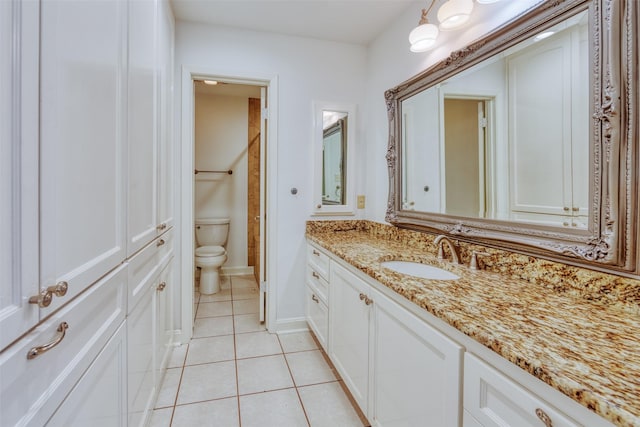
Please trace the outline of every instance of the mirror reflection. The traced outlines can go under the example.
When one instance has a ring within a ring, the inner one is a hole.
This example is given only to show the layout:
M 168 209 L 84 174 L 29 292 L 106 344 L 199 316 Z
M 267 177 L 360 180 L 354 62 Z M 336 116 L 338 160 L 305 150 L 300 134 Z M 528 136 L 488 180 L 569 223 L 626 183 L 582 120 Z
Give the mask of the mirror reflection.
M 322 205 L 346 205 L 345 196 L 346 156 L 347 124 L 348 118 L 346 112 L 333 111 L 323 110 L 323 131 L 322 154 Z
M 590 139 L 589 27 L 588 12 L 584 11 L 436 85 L 403 100 L 401 104 L 402 160 L 402 209 L 467 217 L 494 219 L 585 229 L 589 225 Z

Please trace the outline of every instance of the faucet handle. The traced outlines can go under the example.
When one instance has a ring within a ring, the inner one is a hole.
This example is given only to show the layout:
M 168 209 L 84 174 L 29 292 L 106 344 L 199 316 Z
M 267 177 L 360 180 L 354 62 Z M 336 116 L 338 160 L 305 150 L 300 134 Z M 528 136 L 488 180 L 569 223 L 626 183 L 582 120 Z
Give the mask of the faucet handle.
M 472 253 L 470 262 L 469 266 L 471 270 L 479 270 L 478 257 L 479 256 L 487 256 L 491 255 L 490 253 L 477 251 L 473 250 Z
M 441 245 L 438 245 L 438 249 L 437 258 L 440 259 L 444 259 L 444 252 L 443 245 L 439 244 Z

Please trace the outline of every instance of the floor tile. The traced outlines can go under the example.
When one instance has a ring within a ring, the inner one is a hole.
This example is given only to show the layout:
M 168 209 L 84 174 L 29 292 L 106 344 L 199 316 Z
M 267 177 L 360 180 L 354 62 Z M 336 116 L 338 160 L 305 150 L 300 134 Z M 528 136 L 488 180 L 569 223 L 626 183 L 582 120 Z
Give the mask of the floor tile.
M 265 331 L 266 329 L 264 323 L 260 323 L 259 318 L 259 313 L 251 313 L 253 314 L 239 315 L 234 315 L 234 320 L 235 334 L 241 333 L 252 332 Z
M 252 288 L 257 287 L 256 279 L 252 276 L 232 276 L 231 279 L 231 285 L 233 290 L 244 288 Z
M 176 368 L 167 369 L 161 386 L 159 392 L 155 407 L 156 408 L 172 407 L 175 403 L 182 372 L 182 367 Z
M 236 335 L 236 357 L 239 359 L 251 357 L 256 357 L 283 353 L 277 337 L 277 335 L 265 332 L 256 332 Z
M 229 276 L 225 275 L 221 275 L 220 278 L 220 288 L 223 289 L 231 289 L 231 280 Z
M 197 311 L 196 318 L 215 317 L 232 315 L 232 306 L 231 301 L 225 301 L 223 302 L 210 302 L 206 303 L 200 302 L 198 305 Z
M 191 365 L 231 360 L 235 359 L 234 339 L 233 335 L 227 335 L 225 336 L 199 338 L 195 338 L 191 340 L 186 360 L 186 365 Z
M 302 332 L 288 333 L 279 334 L 279 338 L 283 349 L 285 353 L 300 351 L 304 351 L 317 349 L 318 347 L 313 337 L 310 332 L 306 331 Z
M 226 317 L 200 318 L 196 319 L 194 323 L 194 332 L 193 337 L 196 338 L 216 336 L 233 334 L 233 320 L 232 316 L 224 316 Z
M 149 427 L 171 427 L 171 419 L 173 412 L 173 406 L 168 408 L 156 409 L 152 411 L 151 418 L 149 425 Z
M 308 426 L 304 412 L 295 389 L 281 390 L 244 396 L 240 396 L 240 410 L 241 422 L 243 427 L 264 427 L 268 426 L 287 427 L 299 427 Z
M 237 302 L 234 298 L 233 305 L 233 314 L 238 315 L 255 313 L 259 313 L 259 301 L 257 297 L 252 299 L 238 300 Z
M 178 404 L 197 402 L 233 396 L 237 395 L 235 362 L 231 361 L 201 365 L 189 366 L 185 366 L 178 396 Z
M 362 427 L 363 424 L 348 398 L 337 381 L 331 383 L 321 384 L 304 387 L 300 387 L 298 390 L 311 426 L 312 427 L 333 427 L 337 426 L 346 427 Z
M 233 288 L 233 300 L 235 301 L 255 298 L 259 298 L 259 291 L 257 287 L 253 287 L 249 288 Z
M 182 367 L 184 364 L 187 351 L 188 347 L 188 343 L 184 345 L 181 345 L 173 348 L 171 356 L 168 362 L 168 368 Z
M 295 382 L 296 386 L 301 386 L 336 381 L 337 377 L 329 365 L 325 360 L 320 350 L 289 353 L 285 355 Z
M 198 426 L 235 427 L 239 426 L 238 402 L 236 398 L 227 398 L 223 399 L 184 405 L 176 406 L 173 420 L 172 427 L 191 427 Z
M 201 295 L 199 302 L 201 303 L 212 302 L 231 301 L 231 288 L 222 289 L 218 292 L 214 294 L 206 295 Z
M 284 357 L 282 354 L 279 355 L 237 360 L 238 392 L 240 395 L 274 390 L 293 387 L 294 385 Z

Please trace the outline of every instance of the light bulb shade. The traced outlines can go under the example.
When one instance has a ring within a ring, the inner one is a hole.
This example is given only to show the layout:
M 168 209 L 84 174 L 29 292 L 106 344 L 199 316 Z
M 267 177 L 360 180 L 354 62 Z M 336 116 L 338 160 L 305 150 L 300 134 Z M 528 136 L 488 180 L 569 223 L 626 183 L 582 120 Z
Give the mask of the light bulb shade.
M 501 0 L 475 0 L 480 4 L 488 4 L 495 3 Z
M 434 46 L 439 32 L 437 26 L 428 23 L 420 25 L 413 29 L 409 35 L 410 49 L 413 52 L 423 52 Z
M 470 17 L 473 7 L 473 0 L 448 0 L 440 7 L 437 13 L 437 17 L 440 24 L 440 29 L 445 30 L 449 30 L 457 28 L 465 24 Z

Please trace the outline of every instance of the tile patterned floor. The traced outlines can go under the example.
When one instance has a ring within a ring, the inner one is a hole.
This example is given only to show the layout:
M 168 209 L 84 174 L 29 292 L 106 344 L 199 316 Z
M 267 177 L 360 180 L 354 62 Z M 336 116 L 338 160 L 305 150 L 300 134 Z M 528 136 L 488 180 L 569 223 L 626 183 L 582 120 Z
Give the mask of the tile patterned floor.
M 352 404 L 344 390 L 344 386 L 310 332 L 302 332 L 278 335 L 268 333 L 258 319 L 258 288 L 252 276 L 233 276 L 224 279 L 221 291 L 214 295 L 195 295 L 198 300 L 193 338 L 188 345 L 175 348 L 151 420 L 151 427 L 180 427 L 203 426 L 228 427 L 361 427 L 367 423 Z

